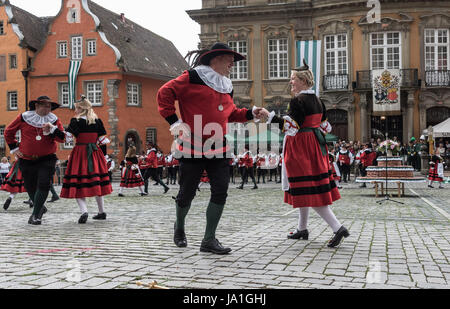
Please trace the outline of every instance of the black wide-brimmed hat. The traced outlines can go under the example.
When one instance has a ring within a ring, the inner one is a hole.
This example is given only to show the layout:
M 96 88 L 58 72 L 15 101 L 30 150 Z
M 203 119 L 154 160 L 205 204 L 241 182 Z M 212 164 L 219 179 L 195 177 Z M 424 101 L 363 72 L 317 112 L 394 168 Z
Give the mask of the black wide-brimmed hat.
M 29 102 L 29 107 L 31 111 L 34 111 L 36 108 L 36 104 L 45 103 L 51 103 L 52 108 L 51 106 L 52 111 L 60 107 L 60 104 L 55 102 L 52 102 L 50 98 L 46 96 L 42 96 L 35 100 Z
M 215 43 L 211 48 L 210 50 L 202 54 L 199 58 L 199 62 L 204 65 L 209 65 L 211 60 L 219 55 L 230 54 L 234 55 L 234 62 L 236 62 L 247 59 L 244 56 L 232 50 L 227 44 L 218 42 L 220 43 Z

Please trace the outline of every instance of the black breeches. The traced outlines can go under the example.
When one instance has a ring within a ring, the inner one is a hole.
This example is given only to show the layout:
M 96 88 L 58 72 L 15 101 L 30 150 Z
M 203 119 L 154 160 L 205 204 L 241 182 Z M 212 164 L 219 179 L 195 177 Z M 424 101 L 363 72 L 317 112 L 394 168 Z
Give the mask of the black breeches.
M 206 170 L 210 182 L 211 190 L 211 195 L 210 202 L 220 205 L 225 205 L 228 194 L 227 193 L 229 185 L 230 174 L 229 163 L 229 159 L 183 159 L 180 163 L 180 190 L 176 199 L 178 206 L 182 208 L 189 207 L 196 194 L 200 179 L 204 171 Z
M 55 166 L 57 161 L 56 156 L 48 159 L 35 161 L 23 160 L 22 158 L 20 161 L 20 167 L 23 177 L 24 181 L 24 185 L 26 189 L 29 194 L 34 194 L 38 189 L 42 192 L 48 192 L 50 189 L 52 183 L 52 179 L 55 172 Z

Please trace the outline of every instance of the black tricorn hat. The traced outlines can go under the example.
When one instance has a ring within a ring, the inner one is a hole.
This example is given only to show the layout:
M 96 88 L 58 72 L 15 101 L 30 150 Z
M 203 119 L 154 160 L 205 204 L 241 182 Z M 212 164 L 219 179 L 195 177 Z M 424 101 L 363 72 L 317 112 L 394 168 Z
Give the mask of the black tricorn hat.
M 51 103 L 52 108 L 52 111 L 60 107 L 60 104 L 55 102 L 52 102 L 50 98 L 46 96 L 42 96 L 35 100 L 29 102 L 29 107 L 31 111 L 37 110 L 36 109 L 36 104 L 43 103 Z
M 204 65 L 209 65 L 211 60 L 219 55 L 230 54 L 234 55 L 234 62 L 236 62 L 247 59 L 244 56 L 232 50 L 227 44 L 218 42 L 213 45 L 210 50 L 204 53 L 200 56 L 199 62 Z

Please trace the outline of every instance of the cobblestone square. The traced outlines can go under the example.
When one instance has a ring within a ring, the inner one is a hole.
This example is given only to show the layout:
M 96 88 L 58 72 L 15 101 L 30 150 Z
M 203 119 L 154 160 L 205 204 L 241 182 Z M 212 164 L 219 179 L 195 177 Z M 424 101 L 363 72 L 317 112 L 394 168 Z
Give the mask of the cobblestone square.
M 86 225 L 78 225 L 79 211 L 75 200 L 60 200 L 53 204 L 47 204 L 49 211 L 44 217 L 42 226 L 33 226 L 26 224 L 31 211 L 23 202 L 26 198 L 24 194 L 16 196 L 7 212 L 0 212 L 0 223 L 3 228 L 0 237 L 0 288 L 53 289 L 103 288 L 138 289 L 137 282 L 157 282 L 161 286 L 173 289 L 219 289 L 226 288 L 249 289 L 258 288 L 267 289 L 334 288 L 338 289 L 369 288 L 449 288 L 450 271 L 449 190 L 429 189 L 422 185 L 408 186 L 405 198 L 396 198 L 402 205 L 390 201 L 378 205 L 372 188 L 360 189 L 357 184 L 344 185 L 341 191 L 342 199 L 333 205 L 333 209 L 337 217 L 352 233 L 337 249 L 328 249 L 326 245 L 333 232 L 315 212 L 311 211 L 309 225 L 310 237 L 309 241 L 294 241 L 286 238 L 287 233 L 297 227 L 298 211 L 283 203 L 283 193 L 278 184 L 270 183 L 253 190 L 248 186 L 243 190 L 237 190 L 235 185 L 230 185 L 228 202 L 218 229 L 217 237 L 223 244 L 232 248 L 231 254 L 224 256 L 201 253 L 199 249 L 205 226 L 205 212 L 209 198 L 209 188 L 204 185 L 194 201 L 186 223 L 188 249 L 178 249 L 172 242 L 175 213 L 173 197 L 179 190 L 175 185 L 165 196 L 161 187 L 151 185 L 149 197 L 140 197 L 138 189 L 126 190 L 123 198 L 117 197 L 118 187 L 114 184 L 115 193 L 105 198 L 108 220 L 96 223 L 91 217 L 96 214 L 95 200 L 89 200 L 90 218 Z M 0 200 L 6 200 L 7 194 L 0 191 Z

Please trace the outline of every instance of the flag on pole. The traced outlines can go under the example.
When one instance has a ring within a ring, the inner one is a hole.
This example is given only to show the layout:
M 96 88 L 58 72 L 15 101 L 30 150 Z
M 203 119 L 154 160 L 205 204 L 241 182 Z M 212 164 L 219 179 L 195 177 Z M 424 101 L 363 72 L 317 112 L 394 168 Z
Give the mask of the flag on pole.
M 73 60 L 69 62 L 71 63 L 70 64 L 68 76 L 69 84 L 69 107 L 70 109 L 74 109 L 74 105 L 76 100 L 76 84 L 77 78 L 81 65 L 81 61 L 79 60 Z
M 321 65 L 321 40 L 312 40 L 308 41 L 296 41 L 296 61 L 297 67 L 301 67 L 303 64 L 303 58 L 309 66 L 314 76 L 315 86 L 311 89 L 314 90 L 317 96 L 321 95 L 320 94 L 320 85 L 321 73 L 320 69 Z

